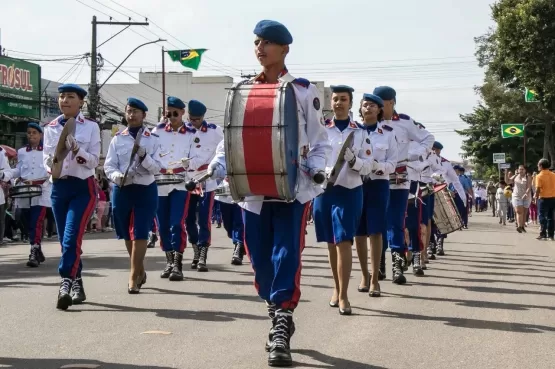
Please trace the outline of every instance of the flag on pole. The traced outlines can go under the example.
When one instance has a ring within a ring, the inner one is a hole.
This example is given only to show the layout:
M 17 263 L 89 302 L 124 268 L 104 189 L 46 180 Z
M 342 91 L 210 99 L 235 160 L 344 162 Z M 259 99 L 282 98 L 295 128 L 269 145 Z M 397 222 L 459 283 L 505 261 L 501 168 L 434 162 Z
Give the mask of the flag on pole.
M 508 124 L 502 124 L 501 127 L 502 138 L 519 137 L 523 137 L 524 133 L 524 124 L 516 124 L 510 123 Z
M 537 94 L 534 90 L 531 90 L 527 88 L 525 90 L 525 102 L 531 103 L 529 102 L 539 102 L 539 100 Z
M 208 49 L 189 49 L 185 50 L 168 50 L 167 52 L 172 60 L 173 62 L 177 61 L 181 63 L 185 67 L 197 70 L 200 64 L 202 54 Z

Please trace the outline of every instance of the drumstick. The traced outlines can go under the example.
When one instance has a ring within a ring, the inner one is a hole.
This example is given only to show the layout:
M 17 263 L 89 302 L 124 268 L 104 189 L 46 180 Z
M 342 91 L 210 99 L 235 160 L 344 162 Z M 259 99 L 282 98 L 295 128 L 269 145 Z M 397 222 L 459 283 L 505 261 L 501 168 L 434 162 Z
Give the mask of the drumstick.
M 192 159 L 188 158 L 184 158 L 178 161 L 169 162 L 167 165 L 169 166 L 179 164 L 183 162 L 184 161 L 189 161 Z

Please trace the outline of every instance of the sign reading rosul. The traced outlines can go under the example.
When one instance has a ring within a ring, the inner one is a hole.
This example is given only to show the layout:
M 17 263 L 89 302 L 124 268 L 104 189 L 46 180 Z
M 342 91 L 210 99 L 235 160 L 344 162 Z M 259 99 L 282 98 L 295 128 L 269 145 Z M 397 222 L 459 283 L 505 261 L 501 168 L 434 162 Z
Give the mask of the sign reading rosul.
M 25 117 L 40 120 L 40 109 L 41 105 L 40 101 L 40 77 L 41 69 L 39 65 L 20 60 L 7 57 L 0 57 L 0 113 L 13 116 Z

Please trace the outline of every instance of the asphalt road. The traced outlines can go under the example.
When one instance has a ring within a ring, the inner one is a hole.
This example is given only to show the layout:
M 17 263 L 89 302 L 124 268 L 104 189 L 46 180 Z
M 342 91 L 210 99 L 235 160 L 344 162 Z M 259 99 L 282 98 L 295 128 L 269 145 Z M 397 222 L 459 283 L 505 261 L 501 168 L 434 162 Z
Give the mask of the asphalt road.
M 409 271 L 407 286 L 394 286 L 389 278 L 381 283 L 382 298 L 371 298 L 356 290 L 361 275 L 356 261 L 350 288 L 354 316 L 341 316 L 328 303 L 331 293 L 331 275 L 327 262 L 326 247 L 315 243 L 314 230 L 310 227 L 303 259 L 302 298 L 295 315 L 297 330 L 292 341 L 296 368 L 442 368 L 555 368 L 555 356 L 555 243 L 535 240 L 537 229 L 530 226 L 528 235 L 518 234 L 512 225 L 500 226 L 487 214 L 473 214 L 469 230 L 450 235 L 446 243 L 446 256 L 431 263 L 425 277 L 414 277 Z M 127 369 L 205 368 L 258 369 L 267 367 L 264 344 L 270 324 L 264 305 L 257 297 L 252 282 L 252 270 L 248 264 L 239 267 L 230 265 L 231 246 L 222 229 L 214 229 L 214 243 L 209 252 L 209 273 L 186 270 L 186 281 L 170 282 L 157 277 L 166 260 L 159 249 L 149 249 L 147 256 L 148 280 L 140 295 L 129 295 L 126 290 L 129 261 L 123 244 L 110 238 L 113 234 L 94 235 L 84 242 L 84 279 L 88 301 L 65 312 L 54 309 L 58 286 L 57 264 L 60 250 L 56 241 L 43 244 L 48 261 L 36 270 L 24 267 L 28 252 L 27 245 L 0 246 L 0 368 L 35 369 L 78 368 Z M 186 249 L 186 260 L 190 260 L 192 250 Z

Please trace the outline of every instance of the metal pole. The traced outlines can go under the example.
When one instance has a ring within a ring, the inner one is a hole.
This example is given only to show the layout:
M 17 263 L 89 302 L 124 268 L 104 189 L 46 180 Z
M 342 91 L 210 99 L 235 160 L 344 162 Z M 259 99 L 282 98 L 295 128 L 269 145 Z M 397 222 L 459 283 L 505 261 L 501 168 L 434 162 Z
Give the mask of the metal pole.
M 93 16 L 92 23 L 92 34 L 91 57 L 91 81 L 89 87 L 89 101 L 88 110 L 90 119 L 96 120 L 97 112 L 97 20 L 96 16 Z
M 162 48 L 162 98 L 163 102 L 162 107 L 163 105 L 162 114 L 162 118 L 165 114 L 166 108 L 166 102 L 165 95 L 166 97 L 165 82 L 165 51 L 163 45 Z

